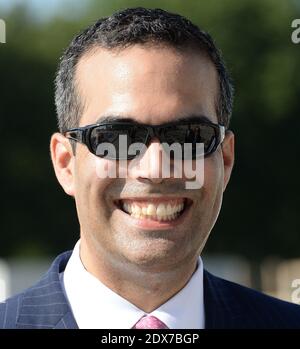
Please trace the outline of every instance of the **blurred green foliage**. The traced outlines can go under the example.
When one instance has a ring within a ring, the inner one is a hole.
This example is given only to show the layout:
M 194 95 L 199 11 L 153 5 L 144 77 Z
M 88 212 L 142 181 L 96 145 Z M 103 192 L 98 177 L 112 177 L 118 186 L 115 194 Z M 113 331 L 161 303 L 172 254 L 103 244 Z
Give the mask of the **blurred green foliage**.
M 53 172 L 49 154 L 49 139 L 56 126 L 53 92 L 53 80 L 59 56 L 74 35 L 100 17 L 109 15 L 117 9 L 137 6 L 158 7 L 185 15 L 212 35 L 223 52 L 226 61 L 235 81 L 236 93 L 232 127 L 236 135 L 236 162 L 231 181 L 225 194 L 222 211 L 206 247 L 206 252 L 234 253 L 240 254 L 253 261 L 257 261 L 270 254 L 286 257 L 300 256 L 299 189 L 300 108 L 299 104 L 300 88 L 300 45 L 291 43 L 291 20 L 300 17 L 300 2 L 284 0 L 235 0 L 185 1 L 173 0 L 147 1 L 103 0 L 90 2 L 87 10 L 76 20 L 61 16 L 42 23 L 34 21 L 24 6 L 16 8 L 4 18 L 7 24 L 7 43 L 0 46 L 0 70 L 1 74 L 0 95 L 1 135 L 1 221 L 0 256 L 56 254 L 63 250 L 72 248 L 79 235 L 79 230 L 74 203 L 59 187 Z

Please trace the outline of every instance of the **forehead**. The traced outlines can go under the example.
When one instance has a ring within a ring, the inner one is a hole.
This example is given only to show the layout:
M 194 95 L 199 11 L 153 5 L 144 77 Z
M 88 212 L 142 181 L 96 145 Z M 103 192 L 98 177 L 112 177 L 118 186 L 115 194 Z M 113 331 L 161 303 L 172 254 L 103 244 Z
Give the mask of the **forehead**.
M 183 52 L 167 47 L 135 45 L 120 51 L 113 51 L 100 48 L 94 50 L 82 57 L 78 64 L 76 72 L 76 84 L 80 98 L 84 106 L 83 114 L 80 121 L 80 125 L 95 123 L 101 117 L 115 115 L 122 117 L 130 117 L 141 123 L 155 124 L 167 122 L 190 115 L 205 115 L 212 121 L 217 122 L 216 103 L 218 92 L 218 82 L 216 70 L 207 56 L 191 50 Z

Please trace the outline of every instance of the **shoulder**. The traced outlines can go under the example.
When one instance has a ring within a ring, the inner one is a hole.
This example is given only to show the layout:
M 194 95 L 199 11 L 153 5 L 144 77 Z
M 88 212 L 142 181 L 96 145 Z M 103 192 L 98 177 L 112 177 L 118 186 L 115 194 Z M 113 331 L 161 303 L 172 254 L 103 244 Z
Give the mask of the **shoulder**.
M 206 287 L 207 287 L 206 294 L 210 299 L 212 301 L 218 299 L 218 302 L 221 307 L 231 308 L 238 320 L 243 321 L 240 325 L 245 328 L 249 327 L 260 328 L 300 328 L 300 306 L 295 304 L 272 297 L 255 290 L 215 276 L 205 271 Z
M 20 328 L 18 324 L 26 327 L 26 324 L 31 325 L 28 327 L 41 326 L 47 326 L 45 319 L 39 319 L 40 316 L 48 316 L 49 327 L 55 322 L 55 318 L 54 314 L 57 313 L 58 320 L 61 314 L 66 312 L 69 308 L 65 299 L 59 276 L 60 272 L 64 270 L 71 253 L 70 250 L 56 257 L 50 268 L 47 272 L 36 284 L 20 293 L 9 298 L 4 302 L 0 304 L 0 329 L 9 328 Z M 59 304 L 59 308 L 55 306 Z

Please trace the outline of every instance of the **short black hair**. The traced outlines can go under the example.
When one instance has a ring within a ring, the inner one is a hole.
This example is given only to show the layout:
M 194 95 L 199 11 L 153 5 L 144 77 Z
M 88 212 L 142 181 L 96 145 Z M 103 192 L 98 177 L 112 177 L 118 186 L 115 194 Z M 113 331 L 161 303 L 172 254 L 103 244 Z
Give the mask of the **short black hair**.
M 214 65 L 218 73 L 219 89 L 216 104 L 216 110 L 219 123 L 228 128 L 232 111 L 233 99 L 233 87 L 231 79 L 221 55 L 210 35 L 181 15 L 175 14 L 159 9 L 148 9 L 139 7 L 126 9 L 115 13 L 108 17 L 100 19 L 77 35 L 71 42 L 61 57 L 55 80 L 55 100 L 58 124 L 60 132 L 74 127 L 78 127 L 83 107 L 75 82 L 75 73 L 77 64 L 82 56 L 95 47 L 101 47 L 107 49 L 123 49 L 136 44 L 164 44 L 179 50 L 189 47 L 199 50 L 207 55 Z

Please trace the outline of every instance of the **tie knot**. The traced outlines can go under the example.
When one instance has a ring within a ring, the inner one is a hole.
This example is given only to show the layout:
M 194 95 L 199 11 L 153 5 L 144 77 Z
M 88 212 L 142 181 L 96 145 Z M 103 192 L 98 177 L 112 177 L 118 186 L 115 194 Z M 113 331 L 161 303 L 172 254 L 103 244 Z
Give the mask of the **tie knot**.
M 145 315 L 132 327 L 135 329 L 168 329 L 168 328 L 165 323 L 164 323 L 154 316 L 149 315 Z

